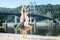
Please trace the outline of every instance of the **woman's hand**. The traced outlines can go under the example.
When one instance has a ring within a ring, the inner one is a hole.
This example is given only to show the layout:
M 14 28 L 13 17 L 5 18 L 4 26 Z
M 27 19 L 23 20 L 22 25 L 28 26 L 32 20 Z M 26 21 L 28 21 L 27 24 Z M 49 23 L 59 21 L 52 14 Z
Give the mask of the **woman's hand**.
M 21 13 L 24 14 L 25 12 L 24 3 L 22 6 Z

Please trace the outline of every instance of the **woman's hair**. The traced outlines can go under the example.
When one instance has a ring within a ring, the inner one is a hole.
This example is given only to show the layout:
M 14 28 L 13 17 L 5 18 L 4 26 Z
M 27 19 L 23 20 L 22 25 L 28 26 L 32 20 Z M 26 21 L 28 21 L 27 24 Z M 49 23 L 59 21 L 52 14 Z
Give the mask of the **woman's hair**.
M 25 13 L 25 9 L 23 9 L 23 13 Z

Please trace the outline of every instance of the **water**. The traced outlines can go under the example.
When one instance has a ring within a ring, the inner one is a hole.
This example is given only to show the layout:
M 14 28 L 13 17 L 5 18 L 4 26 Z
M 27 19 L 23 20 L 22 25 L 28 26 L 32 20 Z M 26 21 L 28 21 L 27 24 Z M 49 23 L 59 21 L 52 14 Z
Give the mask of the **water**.
M 34 31 L 34 25 L 29 24 L 32 26 L 32 32 L 28 31 L 27 34 L 40 35 L 45 35 L 46 37 L 46 35 L 50 36 L 55 35 L 60 35 L 60 26 L 36 26 L 36 30 L 35 28 L 36 31 Z M 14 33 L 15 35 L 15 28 L 13 27 L 8 27 L 7 29 L 7 33 Z M 20 34 L 22 32 L 18 31 L 17 30 L 17 34 Z M 56 27 L 55 29 L 53 28 Z

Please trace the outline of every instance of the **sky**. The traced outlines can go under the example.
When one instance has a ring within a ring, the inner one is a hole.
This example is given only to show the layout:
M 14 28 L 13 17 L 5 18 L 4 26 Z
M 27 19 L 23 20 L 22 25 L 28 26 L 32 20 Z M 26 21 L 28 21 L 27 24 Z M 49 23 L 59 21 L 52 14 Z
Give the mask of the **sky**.
M 46 4 L 44 5 L 49 4 L 54 4 L 52 5 L 60 4 L 60 0 L 0 0 L 0 7 L 13 8 L 15 8 L 23 4 L 26 5 L 30 4 L 31 1 L 33 3 L 35 1 L 37 5 L 42 5 Z

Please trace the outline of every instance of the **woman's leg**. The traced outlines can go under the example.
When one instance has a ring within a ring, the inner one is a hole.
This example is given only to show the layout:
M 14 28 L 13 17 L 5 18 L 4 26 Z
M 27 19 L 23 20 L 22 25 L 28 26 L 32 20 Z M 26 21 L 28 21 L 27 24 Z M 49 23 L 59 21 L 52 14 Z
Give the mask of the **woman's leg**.
M 16 29 L 21 31 L 22 29 L 20 27 L 16 28 Z
M 26 30 L 22 30 L 23 39 L 24 38 L 28 37 L 26 36 L 27 32 Z
M 26 38 L 27 36 L 27 31 L 32 29 L 32 26 L 28 25 L 25 25 L 25 29 L 22 29 L 18 27 L 17 30 L 23 31 L 22 32 L 23 38 Z
M 27 34 L 26 30 L 20 29 L 22 28 L 17 28 L 17 31 L 18 29 L 21 33 L 22 31 L 23 38 L 26 38 L 26 34 Z
M 27 31 L 32 29 L 32 26 L 28 25 L 25 25 L 25 30 L 23 30 L 23 38 L 27 38 Z
M 28 25 L 25 25 L 25 30 L 27 31 L 32 29 L 32 26 Z
M 25 29 L 20 30 L 22 31 L 23 38 L 27 38 L 27 31 L 32 29 L 32 26 L 28 25 L 25 25 Z

